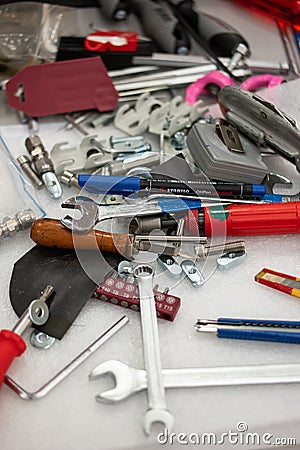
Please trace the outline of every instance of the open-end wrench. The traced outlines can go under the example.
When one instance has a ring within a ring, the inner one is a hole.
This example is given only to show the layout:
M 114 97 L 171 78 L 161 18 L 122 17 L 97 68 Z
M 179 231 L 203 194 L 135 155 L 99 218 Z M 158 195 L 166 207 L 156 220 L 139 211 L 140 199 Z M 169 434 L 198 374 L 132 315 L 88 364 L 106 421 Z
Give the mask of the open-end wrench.
M 202 387 L 274 384 L 300 383 L 300 364 L 296 364 L 253 365 L 221 367 L 167 369 L 162 369 L 163 382 L 165 388 L 179 388 Z M 98 394 L 95 397 L 97 401 L 105 403 L 116 403 L 124 400 L 133 394 L 147 388 L 148 384 L 147 379 L 147 373 L 145 370 L 136 368 L 117 360 L 109 360 L 100 364 L 92 370 L 89 376 L 89 380 L 95 380 L 108 373 L 112 375 L 115 381 L 115 388 Z
M 149 436 L 152 423 L 159 422 L 164 424 L 168 431 L 172 429 L 174 420 L 172 415 L 167 408 L 165 396 L 165 390 L 163 382 L 157 321 L 154 296 L 153 293 L 153 283 L 154 269 L 148 265 L 140 264 L 134 268 L 134 275 L 138 283 L 139 289 L 143 342 L 145 366 L 148 380 L 148 409 L 145 414 L 143 423 L 145 433 Z
M 83 196 L 77 196 L 65 200 L 60 207 L 79 211 L 80 217 L 76 219 L 67 214 L 60 222 L 67 228 L 78 234 L 83 234 L 88 232 L 98 223 L 107 220 L 118 218 L 132 218 L 136 216 L 145 216 L 166 213 L 184 212 L 193 209 L 199 209 L 201 206 L 201 202 L 198 198 L 191 201 L 188 199 L 184 201 L 175 197 L 164 199 L 154 199 L 151 201 L 142 201 L 131 203 L 126 203 L 114 206 L 105 206 L 97 203 L 90 198 Z

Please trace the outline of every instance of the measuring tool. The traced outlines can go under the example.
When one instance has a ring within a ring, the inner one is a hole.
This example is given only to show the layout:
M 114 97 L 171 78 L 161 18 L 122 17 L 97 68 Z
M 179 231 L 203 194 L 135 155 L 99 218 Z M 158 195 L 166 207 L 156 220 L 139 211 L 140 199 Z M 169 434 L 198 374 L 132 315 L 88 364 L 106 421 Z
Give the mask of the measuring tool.
M 279 272 L 267 268 L 263 268 L 255 277 L 255 281 L 277 290 L 281 291 L 287 294 L 300 298 L 300 278 Z

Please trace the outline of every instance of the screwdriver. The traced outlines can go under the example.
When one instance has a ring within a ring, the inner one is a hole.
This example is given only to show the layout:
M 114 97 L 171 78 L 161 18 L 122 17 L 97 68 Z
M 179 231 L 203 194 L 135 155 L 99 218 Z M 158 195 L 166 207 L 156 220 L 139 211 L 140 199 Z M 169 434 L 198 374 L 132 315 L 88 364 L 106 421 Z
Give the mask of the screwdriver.
M 199 319 L 195 325 L 196 332 L 212 333 L 216 334 L 218 338 L 224 338 L 250 340 L 284 343 L 300 344 L 300 322 L 291 321 L 251 319 L 227 318 L 218 318 L 217 320 L 205 319 Z
M 174 255 L 179 249 L 178 244 L 183 243 L 197 244 L 199 248 L 197 252 L 200 256 L 203 247 L 202 254 L 207 253 L 205 245 L 207 241 L 206 237 L 198 236 L 151 236 L 127 234 L 114 234 L 107 232 L 94 229 L 84 234 L 79 235 L 75 235 L 58 220 L 45 218 L 46 219 L 38 219 L 33 225 L 31 229 L 31 239 L 39 245 L 47 247 L 52 247 L 64 249 L 71 249 L 96 250 L 98 247 L 102 252 L 118 253 L 127 258 L 131 258 L 134 252 L 139 250 L 146 251 L 151 250 L 152 252 L 169 254 Z M 242 245 L 238 242 L 238 249 Z
M 48 320 L 49 312 L 46 301 L 52 294 L 54 290 L 53 286 L 49 285 L 42 291 L 40 298 L 32 301 L 12 330 L 0 330 L 0 388 L 1 386 L 7 371 L 15 357 L 22 355 L 26 349 L 26 345 L 21 336 L 31 324 L 42 325 Z
M 288 344 L 300 344 L 300 322 L 281 320 L 241 319 L 237 319 L 229 317 L 223 317 L 216 320 L 206 319 L 198 319 L 195 325 L 196 332 L 215 333 L 219 338 L 236 339 L 246 339 L 252 341 L 259 341 L 276 342 Z
M 242 58 L 250 56 L 250 49 L 247 42 L 240 33 L 225 22 L 212 16 L 197 11 L 195 6 L 193 0 L 165 0 L 170 7 L 178 21 L 185 29 L 189 35 L 193 38 L 209 57 L 213 59 L 221 71 L 228 73 L 234 80 L 235 78 L 232 72 Z M 223 64 L 219 57 L 228 57 L 232 58 L 228 67 Z
M 235 55 L 236 51 L 239 53 L 242 44 L 245 57 L 250 55 L 249 45 L 240 33 L 220 19 L 195 10 L 193 0 L 174 1 L 150 0 L 130 0 L 129 4 L 133 12 L 136 13 L 142 25 L 145 34 L 156 42 L 162 51 L 169 53 L 186 54 L 190 53 L 192 39 L 214 60 L 219 68 L 232 76 L 231 71 L 217 58 L 222 57 L 227 57 L 231 58 Z M 243 55 L 240 55 L 239 60 Z
M 282 234 L 300 234 L 300 202 L 290 202 L 290 203 L 242 205 L 215 206 L 202 208 L 193 211 L 197 216 L 200 236 L 252 236 Z M 101 250 L 112 253 L 120 253 L 127 257 L 131 257 L 134 243 L 138 236 L 123 234 L 114 234 L 98 230 L 93 230 L 81 235 L 75 235 L 57 220 L 53 219 L 39 219 L 31 226 L 31 239 L 41 246 L 71 249 L 75 246 L 79 249 L 95 249 L 97 245 Z M 188 216 L 187 220 L 194 223 L 195 219 Z M 162 217 L 159 213 L 156 217 Z

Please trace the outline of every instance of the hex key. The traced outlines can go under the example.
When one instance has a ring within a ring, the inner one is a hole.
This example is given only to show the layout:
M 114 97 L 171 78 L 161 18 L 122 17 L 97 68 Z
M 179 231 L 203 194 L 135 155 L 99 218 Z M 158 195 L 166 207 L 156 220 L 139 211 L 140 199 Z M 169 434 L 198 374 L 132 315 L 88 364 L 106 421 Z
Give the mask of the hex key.
M 91 355 L 111 337 L 125 325 L 129 322 L 129 318 L 126 316 L 122 316 L 117 322 L 108 329 L 89 346 L 78 355 L 69 363 L 40 388 L 33 392 L 29 392 L 8 376 L 5 376 L 4 383 L 11 389 L 21 398 L 24 400 L 36 400 L 45 397 L 50 392 L 59 384 Z

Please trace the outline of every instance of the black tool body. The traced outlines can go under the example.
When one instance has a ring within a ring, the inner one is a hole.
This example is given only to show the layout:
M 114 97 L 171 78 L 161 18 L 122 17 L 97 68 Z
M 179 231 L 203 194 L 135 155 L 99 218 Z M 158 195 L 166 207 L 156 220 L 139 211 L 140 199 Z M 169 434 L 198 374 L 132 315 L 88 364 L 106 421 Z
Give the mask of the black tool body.
M 199 38 L 215 56 L 222 57 L 232 57 L 234 51 L 240 43 L 249 48 L 248 44 L 241 34 L 230 25 L 217 17 L 209 15 L 205 13 L 197 11 L 193 1 L 191 0 L 183 0 L 177 2 L 176 7 L 178 14 L 188 22 L 193 30 L 198 34 Z

